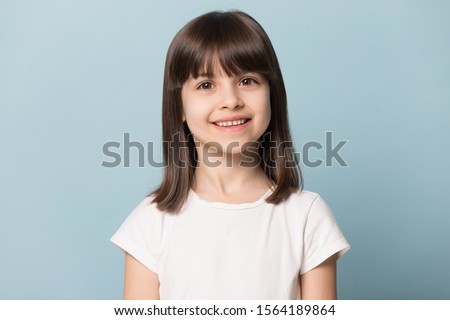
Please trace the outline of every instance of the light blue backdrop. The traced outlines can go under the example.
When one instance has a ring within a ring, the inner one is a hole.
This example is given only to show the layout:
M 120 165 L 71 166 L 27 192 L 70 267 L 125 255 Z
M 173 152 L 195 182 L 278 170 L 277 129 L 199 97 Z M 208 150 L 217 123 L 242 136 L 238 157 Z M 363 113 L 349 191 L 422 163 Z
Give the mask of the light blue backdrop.
M 316 168 L 303 167 L 306 189 L 320 193 L 332 208 L 352 248 L 339 262 L 339 298 L 347 299 L 450 299 L 450 190 L 449 186 L 450 130 L 450 2 L 446 1 L 196 1 L 110 1 L 36 1 L 0 0 L 0 120 L 1 148 L 0 184 L 0 299 L 120 299 L 122 294 L 123 256 L 108 240 L 138 202 L 161 180 L 161 168 L 138 167 L 137 151 L 133 148 L 131 167 L 104 168 L 101 161 L 112 161 L 102 153 L 102 145 L 109 141 L 123 142 L 123 133 L 129 133 L 132 141 L 161 141 L 160 113 L 163 66 L 167 47 L 177 30 L 193 17 L 210 10 L 237 8 L 252 14 L 267 31 L 278 54 L 288 91 L 291 128 L 297 147 L 314 140 L 324 145 L 326 131 L 333 132 L 333 144 L 347 140 L 340 153 L 349 167 L 322 165 Z M 312 159 L 324 157 L 323 149 L 310 154 Z M 155 144 L 155 159 L 160 159 L 160 145 Z

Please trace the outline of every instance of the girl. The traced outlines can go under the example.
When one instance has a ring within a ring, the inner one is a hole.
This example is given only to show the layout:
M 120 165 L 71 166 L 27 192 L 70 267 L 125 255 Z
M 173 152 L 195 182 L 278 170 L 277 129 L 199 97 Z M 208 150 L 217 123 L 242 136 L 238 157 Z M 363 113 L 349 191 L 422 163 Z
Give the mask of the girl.
M 163 91 L 163 129 L 165 170 L 162 184 L 137 206 L 111 240 L 125 252 L 125 299 L 336 299 L 336 260 L 350 248 L 325 201 L 316 193 L 302 190 L 302 176 L 292 146 L 288 123 L 285 87 L 275 52 L 267 35 L 259 24 L 251 17 L 242 11 L 210 12 L 194 19 L 181 29 L 174 38 L 167 53 Z

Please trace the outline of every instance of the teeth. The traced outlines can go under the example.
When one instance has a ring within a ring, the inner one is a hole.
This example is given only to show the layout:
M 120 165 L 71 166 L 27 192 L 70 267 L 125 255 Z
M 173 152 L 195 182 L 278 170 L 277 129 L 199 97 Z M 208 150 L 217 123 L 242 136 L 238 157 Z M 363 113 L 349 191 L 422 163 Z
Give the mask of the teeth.
M 216 122 L 216 125 L 223 127 L 234 126 L 243 124 L 247 120 L 243 119 L 239 119 L 239 120 L 230 121 L 226 121 Z

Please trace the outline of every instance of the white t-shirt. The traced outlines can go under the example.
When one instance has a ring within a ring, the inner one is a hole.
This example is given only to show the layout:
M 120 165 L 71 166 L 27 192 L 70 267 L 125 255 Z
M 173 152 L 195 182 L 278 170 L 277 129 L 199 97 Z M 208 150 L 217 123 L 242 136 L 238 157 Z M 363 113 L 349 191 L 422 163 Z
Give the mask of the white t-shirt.
M 338 253 L 338 257 L 342 256 L 350 247 L 340 230 L 328 205 L 318 194 L 307 191 L 296 191 L 285 201 L 277 205 L 270 204 L 264 201 L 273 190 L 269 189 L 264 196 L 252 203 L 233 204 L 218 202 L 210 202 L 202 199 L 191 189 L 188 198 L 181 211 L 176 216 L 158 210 L 155 204 L 150 203 L 151 197 L 144 199 L 132 212 L 110 240 L 121 249 L 129 253 L 149 269 L 158 274 L 160 285 L 160 299 L 263 299 L 300 299 L 300 292 L 298 276 L 314 268 L 333 254 Z

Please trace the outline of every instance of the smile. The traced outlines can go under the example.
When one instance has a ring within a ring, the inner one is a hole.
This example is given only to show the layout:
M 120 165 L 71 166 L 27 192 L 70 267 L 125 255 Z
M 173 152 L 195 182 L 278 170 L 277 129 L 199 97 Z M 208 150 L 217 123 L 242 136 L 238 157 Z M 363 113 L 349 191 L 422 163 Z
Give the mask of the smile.
M 245 123 L 251 119 L 237 119 L 239 120 L 228 121 L 224 121 L 214 122 L 215 125 L 221 127 L 228 127 L 237 126 L 241 125 Z

